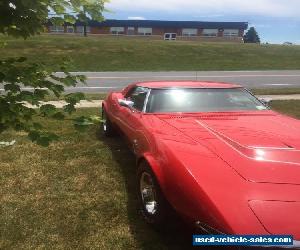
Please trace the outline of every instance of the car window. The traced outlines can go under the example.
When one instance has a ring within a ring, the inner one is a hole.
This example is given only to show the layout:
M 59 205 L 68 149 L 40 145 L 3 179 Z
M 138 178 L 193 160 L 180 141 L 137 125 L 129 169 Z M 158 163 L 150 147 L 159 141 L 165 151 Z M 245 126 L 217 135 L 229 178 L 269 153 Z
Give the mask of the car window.
M 144 107 L 144 105 L 147 95 L 149 91 L 149 89 L 148 88 L 140 87 L 136 87 L 126 95 L 126 99 L 131 101 L 134 103 L 133 108 L 138 109 L 136 110 L 142 111 Z
M 248 111 L 263 110 L 269 109 L 266 106 L 248 92 L 242 88 L 228 89 L 186 89 L 155 89 L 151 91 L 148 102 L 146 111 L 150 113 L 179 112 L 213 112 L 240 111 L 244 110 Z

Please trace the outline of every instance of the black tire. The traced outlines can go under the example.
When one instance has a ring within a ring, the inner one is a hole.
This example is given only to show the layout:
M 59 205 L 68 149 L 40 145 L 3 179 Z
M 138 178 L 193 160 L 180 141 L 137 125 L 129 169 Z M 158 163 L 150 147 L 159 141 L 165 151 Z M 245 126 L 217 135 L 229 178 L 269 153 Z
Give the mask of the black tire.
M 155 227 L 156 228 L 160 228 L 165 225 L 171 210 L 169 204 L 165 198 L 154 174 L 149 166 L 147 162 L 144 161 L 139 164 L 137 174 L 137 187 L 138 199 L 140 207 L 141 213 L 147 223 Z M 151 202 L 151 198 L 146 193 L 150 191 L 145 189 L 145 185 L 141 183 L 147 180 L 153 187 L 152 191 L 155 197 L 154 196 L 155 203 Z
M 113 125 L 109 119 L 105 110 L 103 106 L 102 108 L 102 130 L 105 136 L 110 137 L 115 136 L 117 133 L 114 127 L 113 126 Z

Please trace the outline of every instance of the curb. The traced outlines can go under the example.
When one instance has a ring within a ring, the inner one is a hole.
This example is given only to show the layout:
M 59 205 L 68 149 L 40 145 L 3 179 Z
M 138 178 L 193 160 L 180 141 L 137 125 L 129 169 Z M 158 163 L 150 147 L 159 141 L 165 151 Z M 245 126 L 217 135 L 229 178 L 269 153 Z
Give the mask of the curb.
M 77 108 L 100 108 L 102 105 L 103 100 L 92 100 L 90 101 L 84 100 L 75 106 Z M 50 101 L 46 102 L 41 102 L 41 105 L 49 104 L 53 105 L 57 108 L 63 108 L 63 107 L 68 104 L 64 101 Z M 32 108 L 37 108 L 37 106 L 29 105 L 31 104 L 26 104 L 27 107 Z

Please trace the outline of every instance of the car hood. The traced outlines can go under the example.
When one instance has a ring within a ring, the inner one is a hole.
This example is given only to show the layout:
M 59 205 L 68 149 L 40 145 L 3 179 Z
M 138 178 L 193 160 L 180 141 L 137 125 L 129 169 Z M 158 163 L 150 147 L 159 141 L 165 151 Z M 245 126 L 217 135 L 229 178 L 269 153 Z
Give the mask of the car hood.
M 240 174 L 244 178 L 249 181 L 256 182 L 285 183 L 296 184 L 300 184 L 300 122 L 296 120 L 271 111 L 262 111 L 251 113 L 213 113 L 202 115 L 178 115 L 176 116 L 160 115 L 159 118 L 178 130 L 198 143 L 205 146 L 224 160 Z

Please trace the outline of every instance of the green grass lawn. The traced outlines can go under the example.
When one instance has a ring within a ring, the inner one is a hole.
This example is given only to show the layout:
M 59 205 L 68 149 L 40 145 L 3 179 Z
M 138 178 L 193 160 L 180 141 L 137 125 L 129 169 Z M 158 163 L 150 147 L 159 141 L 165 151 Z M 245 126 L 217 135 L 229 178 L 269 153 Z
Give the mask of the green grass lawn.
M 191 233 L 178 218 L 166 231 L 158 232 L 146 225 L 139 214 L 135 191 L 135 159 L 120 138 L 107 139 L 102 136 L 97 126 L 93 127 L 86 133 L 79 133 L 74 131 L 70 122 L 63 123 L 56 121 L 42 120 L 50 129 L 61 136 L 61 140 L 52 144 L 49 148 L 42 148 L 29 142 L 23 133 L 7 132 L 0 135 L 0 140 L 6 140 L 17 139 L 17 143 L 12 147 L 0 148 L 0 249 L 165 249 L 185 249 L 191 246 Z M 300 101 L 276 101 L 271 104 L 276 109 L 300 118 Z M 80 109 L 76 115 L 84 115 L 99 114 L 99 109 Z
M 252 89 L 251 92 L 256 95 L 285 95 L 296 94 L 300 94 L 300 88 L 265 88 L 261 89 Z
M 25 40 L 4 37 L 0 37 L 0 42 L 6 42 L 6 46 L 0 49 L 1 57 L 20 56 L 26 56 L 34 60 L 38 60 L 42 58 L 50 64 L 48 65 L 54 65 L 64 57 L 70 57 L 73 61 L 72 71 L 153 71 L 176 70 L 243 70 L 300 69 L 300 46 L 265 45 L 222 43 L 205 43 L 186 41 L 171 41 L 153 40 L 118 37 L 80 37 L 57 35 L 43 35 Z
M 272 101 L 270 106 L 275 110 L 281 113 L 283 113 L 299 119 L 300 119 L 300 101 L 298 100 L 290 100 L 286 101 Z
M 14 147 L 0 148 L 0 249 L 162 249 L 180 249 L 191 244 L 191 235 L 181 234 L 183 226 L 176 224 L 172 225 L 168 233 L 160 233 L 153 230 L 144 223 L 138 211 L 135 188 L 135 160 L 121 139 L 107 139 L 98 133 L 98 126 L 91 128 L 88 133 L 79 133 L 74 131 L 71 123 L 43 120 L 50 128 L 61 136 L 61 141 L 52 144 L 49 148 L 43 148 L 30 143 L 23 133 L 5 133 L 0 136 L 0 140 L 18 139 Z M 80 109 L 76 115 L 98 114 L 100 110 L 94 109 Z M 177 235 L 174 240 L 174 232 Z

